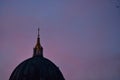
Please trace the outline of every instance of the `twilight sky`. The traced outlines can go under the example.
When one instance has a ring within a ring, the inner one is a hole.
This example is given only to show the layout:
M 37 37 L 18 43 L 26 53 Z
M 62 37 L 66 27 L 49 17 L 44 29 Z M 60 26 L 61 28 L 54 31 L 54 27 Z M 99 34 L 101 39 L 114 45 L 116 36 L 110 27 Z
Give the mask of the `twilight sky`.
M 37 29 L 39 26 L 41 30 L 40 35 L 41 39 L 41 43 L 44 49 L 44 56 L 49 59 L 53 62 L 59 67 L 63 74 L 66 80 L 120 80 L 120 7 L 118 7 L 120 4 L 120 0 L 0 0 L 0 80 L 8 80 L 12 72 L 17 65 L 21 62 L 32 56 L 33 52 L 33 47 L 35 46 L 37 34 Z

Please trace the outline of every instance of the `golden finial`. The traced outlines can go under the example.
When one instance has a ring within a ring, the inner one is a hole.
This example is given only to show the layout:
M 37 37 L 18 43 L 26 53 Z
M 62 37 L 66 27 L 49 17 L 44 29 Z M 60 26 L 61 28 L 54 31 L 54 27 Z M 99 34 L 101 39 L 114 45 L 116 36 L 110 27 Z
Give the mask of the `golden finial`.
M 38 26 L 38 39 L 40 37 L 39 32 L 40 30 Z
M 40 29 L 38 27 L 38 33 L 37 42 L 34 49 L 34 52 L 33 56 L 42 56 L 43 58 L 43 49 L 40 43 L 40 33 L 39 35 Z

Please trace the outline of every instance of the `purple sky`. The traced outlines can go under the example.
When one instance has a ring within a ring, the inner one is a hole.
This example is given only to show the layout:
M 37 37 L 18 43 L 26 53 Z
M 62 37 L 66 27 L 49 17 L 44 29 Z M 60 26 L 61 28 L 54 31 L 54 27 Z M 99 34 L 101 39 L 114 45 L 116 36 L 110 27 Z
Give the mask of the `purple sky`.
M 41 31 L 41 43 L 44 49 L 44 56 L 49 59 L 53 62 L 59 67 L 63 74 L 66 80 L 120 80 L 120 9 L 115 6 L 120 4 L 116 2 L 118 0 L 0 0 L 0 80 L 8 80 L 12 72 L 17 65 L 21 62 L 32 56 L 33 48 L 35 46 L 37 34 L 37 28 L 40 27 Z

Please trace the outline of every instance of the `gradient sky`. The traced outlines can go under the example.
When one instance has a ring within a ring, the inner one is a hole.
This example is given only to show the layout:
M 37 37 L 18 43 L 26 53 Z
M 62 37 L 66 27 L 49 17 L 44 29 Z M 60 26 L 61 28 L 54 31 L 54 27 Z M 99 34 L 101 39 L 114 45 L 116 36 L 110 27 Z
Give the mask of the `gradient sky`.
M 37 29 L 39 26 L 41 30 L 40 35 L 41 39 L 41 43 L 44 49 L 44 56 L 49 59 L 53 62 L 59 67 L 63 74 L 66 80 L 120 80 L 120 7 L 115 7 L 120 5 L 120 0 L 0 0 L 0 80 L 8 80 L 12 72 L 17 65 L 21 62 L 32 56 L 33 52 L 33 47 L 35 46 L 37 34 Z

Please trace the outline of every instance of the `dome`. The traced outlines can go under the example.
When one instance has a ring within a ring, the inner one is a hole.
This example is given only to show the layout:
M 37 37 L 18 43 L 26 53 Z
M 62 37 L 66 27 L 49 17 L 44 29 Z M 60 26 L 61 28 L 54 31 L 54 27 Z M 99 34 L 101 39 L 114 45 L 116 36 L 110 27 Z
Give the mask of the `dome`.
M 11 75 L 9 80 L 65 80 L 61 72 L 57 66 L 49 60 L 43 57 L 39 56 L 35 56 L 33 57 L 28 59 L 24 61 L 16 67 L 16 68 Z
M 65 80 L 61 72 L 57 66 L 49 60 L 44 57 L 43 54 L 43 48 L 40 43 L 40 39 L 39 35 L 40 37 L 39 32 L 39 27 L 38 29 L 38 33 L 37 42 L 34 48 L 33 49 L 33 57 L 28 59 L 24 61 L 16 67 L 14 71 L 12 73 L 9 79 L 10 80 Z

